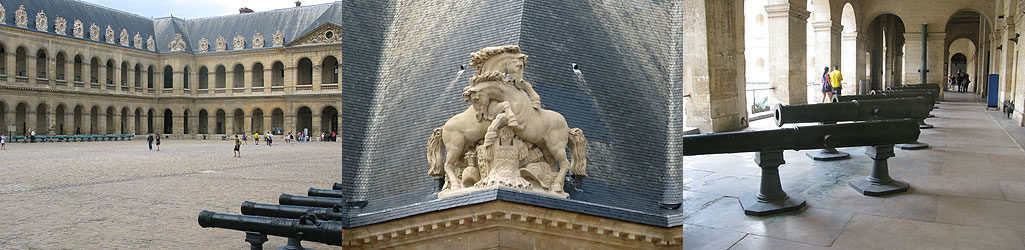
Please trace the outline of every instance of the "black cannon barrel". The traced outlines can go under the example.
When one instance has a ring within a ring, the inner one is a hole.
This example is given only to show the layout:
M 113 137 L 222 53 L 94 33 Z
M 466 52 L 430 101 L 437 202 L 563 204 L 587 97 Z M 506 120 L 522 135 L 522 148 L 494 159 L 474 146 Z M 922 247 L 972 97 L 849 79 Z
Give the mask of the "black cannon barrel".
M 343 187 L 342 183 L 335 182 L 334 184 L 333 182 L 332 189 L 335 190 L 343 190 L 344 187 Z
M 926 88 L 939 90 L 941 88 L 940 85 L 936 84 L 905 84 L 907 85 L 902 85 L 898 87 L 893 87 L 896 88 Z
M 857 100 L 889 99 L 898 98 L 905 98 L 922 97 L 926 99 L 929 104 L 935 104 L 935 100 L 934 96 L 929 93 L 923 92 L 893 92 L 889 93 L 885 93 L 866 95 L 854 95 L 834 96 L 832 102 L 847 102 Z
M 789 123 L 823 122 L 864 121 L 911 118 L 916 119 L 926 119 L 931 106 L 924 97 L 917 97 L 911 98 L 857 100 L 846 102 L 839 102 L 815 104 L 786 105 L 778 104 L 775 110 L 775 120 L 777 127 Z
M 816 149 L 830 147 L 846 147 L 880 145 L 906 143 L 914 142 L 918 139 L 920 132 L 918 123 L 912 119 L 890 120 L 837 124 L 801 126 L 768 130 L 719 133 L 683 136 L 683 155 L 694 155 L 785 150 Z
M 279 204 L 284 205 L 292 205 L 305 206 L 320 207 L 329 208 L 338 206 L 342 206 L 344 204 L 344 200 L 339 198 L 320 197 L 302 196 L 296 196 L 285 194 L 279 195 Z
M 306 215 L 314 215 L 317 219 L 337 221 L 342 219 L 342 212 L 337 208 L 328 208 L 286 205 L 282 205 L 264 204 L 246 201 L 241 204 L 241 213 L 245 215 L 264 216 L 297 219 Z
M 939 100 L 939 96 L 940 90 L 921 88 L 915 88 L 895 89 L 891 88 L 886 90 L 874 90 L 869 93 L 876 94 L 899 93 L 927 93 L 934 96 L 933 97 Z
M 342 223 L 334 221 L 313 221 L 305 219 L 293 219 L 240 215 L 236 215 L 216 213 L 204 210 L 198 215 L 198 222 L 201 227 L 205 228 L 210 227 L 230 229 L 242 231 L 260 232 L 265 234 L 292 238 L 302 233 L 301 240 L 311 241 L 323 243 L 330 245 L 341 246 L 342 242 Z
M 307 195 L 310 196 L 325 197 L 340 198 L 344 198 L 344 196 L 341 190 L 330 190 L 322 189 L 310 188 L 308 191 Z

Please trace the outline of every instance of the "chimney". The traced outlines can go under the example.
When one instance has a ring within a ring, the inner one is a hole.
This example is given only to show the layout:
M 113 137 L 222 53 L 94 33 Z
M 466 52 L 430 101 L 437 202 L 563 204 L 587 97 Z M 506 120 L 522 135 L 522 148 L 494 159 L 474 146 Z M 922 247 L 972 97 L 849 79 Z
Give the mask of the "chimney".
M 295 0 L 295 5 L 296 7 L 300 7 L 301 6 L 301 2 L 297 0 L 296 2 Z
M 244 14 L 251 13 L 255 12 L 253 10 L 247 7 L 243 7 L 239 9 L 239 14 Z

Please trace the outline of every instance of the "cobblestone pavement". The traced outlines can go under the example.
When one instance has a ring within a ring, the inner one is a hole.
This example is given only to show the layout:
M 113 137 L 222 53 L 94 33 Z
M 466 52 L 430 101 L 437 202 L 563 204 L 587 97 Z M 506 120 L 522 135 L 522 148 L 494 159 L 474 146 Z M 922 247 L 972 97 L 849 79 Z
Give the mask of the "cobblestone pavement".
M 262 203 L 277 204 L 277 197 L 282 193 L 301 195 L 310 187 L 330 189 L 331 183 L 340 180 L 341 143 L 311 142 L 291 145 L 279 143 L 271 147 L 264 145 L 242 145 L 243 158 L 233 158 L 229 141 L 164 140 L 161 151 L 149 151 L 144 140 L 126 142 L 99 142 L 10 144 L 0 154 L 0 249 L 249 249 L 242 232 L 224 229 L 202 228 L 197 224 L 197 215 L 202 209 L 223 213 L 240 214 L 239 205 L 246 200 Z M 271 236 L 264 248 L 272 249 L 285 245 L 285 238 Z M 304 246 L 319 249 L 341 249 L 311 242 L 303 242 Z

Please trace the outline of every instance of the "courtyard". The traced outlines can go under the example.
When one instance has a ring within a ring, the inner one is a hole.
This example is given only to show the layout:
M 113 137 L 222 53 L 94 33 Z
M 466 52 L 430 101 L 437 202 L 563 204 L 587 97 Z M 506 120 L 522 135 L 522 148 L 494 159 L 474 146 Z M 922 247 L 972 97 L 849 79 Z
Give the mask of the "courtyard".
M 241 147 L 242 158 L 232 158 L 231 141 L 211 140 L 170 140 L 164 139 L 160 151 L 148 151 L 145 140 L 101 142 L 7 144 L 7 150 L 0 151 L 0 219 L 0 245 L 5 249 L 250 249 L 241 231 L 199 227 L 196 216 L 203 209 L 221 213 L 240 214 L 239 205 L 246 200 L 261 203 L 277 204 L 277 199 L 281 192 L 303 196 L 310 187 L 330 189 L 331 183 L 340 181 L 341 143 L 310 142 L 288 144 L 276 139 L 274 146 L 248 144 Z M 285 238 L 271 236 L 264 248 L 272 249 L 285 245 Z M 303 242 L 304 246 L 319 249 L 334 248 L 312 242 Z

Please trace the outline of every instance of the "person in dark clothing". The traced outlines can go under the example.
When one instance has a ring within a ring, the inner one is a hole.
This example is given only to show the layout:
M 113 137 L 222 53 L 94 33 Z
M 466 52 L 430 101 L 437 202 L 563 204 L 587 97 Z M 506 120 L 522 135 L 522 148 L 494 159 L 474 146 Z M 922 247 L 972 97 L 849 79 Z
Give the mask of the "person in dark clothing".
M 157 134 L 155 139 L 155 143 L 157 147 L 157 151 L 160 151 L 161 138 L 160 134 Z
M 152 150 L 153 146 L 154 139 L 153 134 L 149 134 L 147 138 L 147 141 L 149 146 L 149 150 Z

